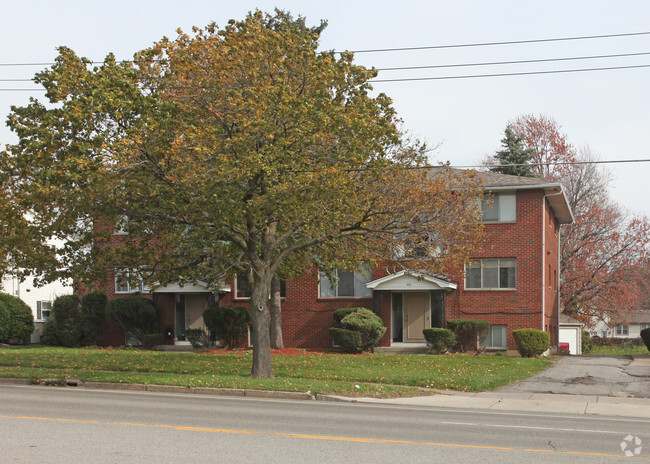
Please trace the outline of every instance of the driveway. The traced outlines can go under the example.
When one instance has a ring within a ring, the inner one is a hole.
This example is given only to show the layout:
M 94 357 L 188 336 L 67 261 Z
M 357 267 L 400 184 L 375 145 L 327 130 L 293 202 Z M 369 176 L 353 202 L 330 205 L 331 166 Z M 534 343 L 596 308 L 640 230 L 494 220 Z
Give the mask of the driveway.
M 548 369 L 528 379 L 500 388 L 497 392 L 512 393 L 544 393 L 607 396 L 650 398 L 650 355 L 642 355 L 633 357 L 627 356 L 568 356 L 560 358 Z

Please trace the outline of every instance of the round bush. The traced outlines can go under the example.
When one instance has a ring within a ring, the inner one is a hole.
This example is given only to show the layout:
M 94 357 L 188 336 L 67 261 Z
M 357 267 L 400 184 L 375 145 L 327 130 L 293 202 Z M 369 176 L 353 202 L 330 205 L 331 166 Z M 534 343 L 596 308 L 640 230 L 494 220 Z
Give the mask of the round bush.
M 518 346 L 518 350 L 523 357 L 535 357 L 542 354 L 549 349 L 550 343 L 550 335 L 543 331 L 535 329 L 519 329 L 513 331 L 514 338 Z
M 80 310 L 80 302 L 77 295 L 64 295 L 56 298 L 52 305 L 52 314 L 45 325 L 48 327 L 45 338 L 47 343 L 68 347 L 80 346 L 82 336 Z
M 356 307 L 344 307 L 346 308 L 341 308 L 336 310 L 333 314 L 333 317 L 335 321 L 339 324 L 340 324 L 344 317 L 348 316 L 347 315 L 357 311 L 361 309 L 366 309 L 368 308 Z
M 342 347 L 346 351 L 356 353 L 363 351 L 363 345 L 361 333 L 357 331 L 344 329 L 339 327 L 330 327 L 329 330 L 330 334 L 335 345 Z
M 26 304 L 19 298 L 8 294 L 0 293 L 0 302 L 3 303 L 8 310 L 10 319 L 9 324 L 9 332 L 7 338 L 20 340 L 21 342 L 29 338 L 34 329 L 34 320 L 32 311 L 28 305 Z
M 423 330 L 424 337 L 431 348 L 431 354 L 441 354 L 446 352 L 456 344 L 456 337 L 451 330 L 442 328 L 428 328 Z
M 4 303 L 0 302 L 0 341 L 4 341 L 8 339 L 10 330 L 10 313 L 8 307 Z
M 360 308 L 344 317 L 341 321 L 341 328 L 358 332 L 360 333 L 362 341 L 362 351 L 370 350 L 386 332 L 386 328 L 380 318 L 369 309 Z
M 650 328 L 646 328 L 642 330 L 641 330 L 640 334 L 643 341 L 647 349 L 650 351 Z

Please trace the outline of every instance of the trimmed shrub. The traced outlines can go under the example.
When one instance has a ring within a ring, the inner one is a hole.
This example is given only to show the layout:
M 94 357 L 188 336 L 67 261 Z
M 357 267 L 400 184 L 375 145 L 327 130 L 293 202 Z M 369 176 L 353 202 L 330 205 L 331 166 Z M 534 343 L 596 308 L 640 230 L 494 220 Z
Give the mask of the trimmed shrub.
M 520 353 L 523 357 L 535 357 L 542 354 L 549 349 L 550 343 L 550 335 L 546 332 L 540 330 L 528 328 L 530 329 L 522 329 L 514 330 L 513 334 Z
M 460 352 L 465 352 L 471 350 L 476 350 L 480 341 L 484 340 L 488 333 L 489 333 L 490 325 L 487 320 L 477 319 L 451 319 L 447 321 L 447 328 L 455 334 L 457 342 L 456 346 Z
M 79 298 L 75 295 L 64 295 L 56 298 L 52 305 L 52 313 L 46 323 L 46 328 L 43 335 L 43 341 L 47 344 L 68 347 L 80 346 L 82 335 L 80 319 L 80 303 Z
M 81 330 L 82 334 L 82 343 L 86 345 L 99 345 L 103 321 L 104 323 L 107 302 L 107 298 L 105 294 L 97 291 L 93 291 L 83 296 L 81 300 L 80 313 Z
M 121 329 L 125 335 L 130 335 L 142 345 L 144 342 L 143 335 L 151 333 L 155 333 L 154 329 L 157 318 L 157 312 L 151 301 L 145 298 L 138 296 L 131 296 L 111 301 L 106 307 L 106 311 L 107 317 Z
M 356 331 L 360 333 L 362 342 L 362 351 L 370 350 L 386 332 L 386 328 L 383 324 L 383 321 L 375 313 L 368 309 L 364 308 L 360 308 L 344 317 L 341 321 L 341 328 L 348 330 Z
M 201 328 L 197 328 L 193 329 L 189 328 L 185 330 L 185 337 L 191 344 L 194 349 L 200 349 L 205 348 L 211 345 L 210 336 Z
M 9 310 L 9 332 L 7 338 L 21 341 L 28 340 L 35 327 L 33 315 L 32 311 L 28 305 L 23 302 L 20 298 L 8 294 L 0 293 L 0 301 Z
M 330 335 L 335 344 L 342 347 L 345 351 L 357 353 L 363 351 L 363 345 L 361 333 L 357 331 L 344 329 L 339 327 L 330 327 L 329 329 Z
M 220 339 L 223 343 L 225 347 L 235 347 L 239 342 L 243 335 L 247 332 L 251 317 L 249 310 L 245 307 L 240 306 L 236 307 L 219 306 L 215 304 L 207 308 L 203 313 L 203 320 L 210 333 L 213 340 Z
M 143 335 L 143 347 L 146 349 L 153 349 L 155 346 L 160 345 L 164 342 L 164 334 L 160 333 L 155 333 L 153 334 L 147 334 Z
M 9 310 L 5 304 L 0 301 L 0 342 L 5 341 L 9 338 L 10 328 L 10 314 Z
M 642 330 L 641 330 L 640 334 L 643 341 L 647 349 L 650 350 L 650 328 L 646 328 Z
M 368 308 L 356 307 L 351 307 L 349 308 L 345 307 L 347 308 L 342 308 L 338 309 L 333 313 L 333 317 L 337 324 L 340 324 L 344 317 L 360 309 L 366 309 Z
M 451 330 L 442 328 L 428 328 L 423 330 L 424 337 L 431 348 L 430 351 L 433 354 L 441 354 L 446 352 L 456 344 L 456 336 Z
M 581 342 L 582 353 L 585 354 L 592 352 L 593 348 L 593 341 L 591 336 L 589 332 L 585 330 L 582 330 L 582 344 Z

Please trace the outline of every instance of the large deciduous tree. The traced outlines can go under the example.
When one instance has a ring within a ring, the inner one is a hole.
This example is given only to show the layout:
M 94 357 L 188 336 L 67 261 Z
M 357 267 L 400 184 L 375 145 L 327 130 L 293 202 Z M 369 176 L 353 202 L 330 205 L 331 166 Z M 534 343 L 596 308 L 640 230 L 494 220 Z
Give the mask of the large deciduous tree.
M 590 324 L 596 318 L 618 321 L 626 311 L 637 309 L 639 305 L 639 267 L 646 262 L 650 235 L 650 225 L 645 217 L 631 215 L 610 199 L 609 190 L 611 175 L 597 164 L 598 159 L 587 146 L 578 151 L 570 144 L 557 123 L 547 116 L 523 115 L 508 124 L 523 141 L 524 146 L 532 152 L 533 171 L 543 178 L 561 183 L 575 217 L 575 223 L 563 226 L 561 244 L 561 300 L 564 310 Z
M 111 55 L 98 67 L 63 47 L 53 67 L 38 74 L 35 81 L 45 86 L 48 104 L 33 99 L 27 107 L 13 108 L 8 122 L 20 139 L 0 157 L 0 167 L 7 177 L 14 211 L 28 212 L 21 224 L 28 237 L 65 239 L 65 245 L 56 249 L 34 246 L 20 255 L 23 267 L 46 278 L 67 274 L 91 283 L 118 267 L 150 283 L 205 281 L 216 289 L 224 277 L 247 271 L 251 287 L 253 377 L 271 377 L 269 296 L 274 275 L 290 278 L 318 264 L 324 271 L 339 266 L 352 268 L 389 257 L 390 250 L 407 247 L 428 237 L 434 241 L 435 253 L 415 256 L 408 266 L 428 266 L 438 270 L 452 261 L 463 262 L 480 233 L 475 198 L 480 189 L 474 174 L 438 167 L 434 176 L 426 166 L 425 146 L 404 143 L 390 99 L 381 92 L 373 96 L 369 81 L 377 72 L 354 64 L 352 53 L 317 52 L 319 36 L 325 24 L 313 28 L 281 11 L 272 16 L 257 11 L 220 29 L 213 25 L 161 41 L 136 55 L 132 62 L 117 62 Z M 115 222 L 124 232 L 116 246 L 109 246 Z

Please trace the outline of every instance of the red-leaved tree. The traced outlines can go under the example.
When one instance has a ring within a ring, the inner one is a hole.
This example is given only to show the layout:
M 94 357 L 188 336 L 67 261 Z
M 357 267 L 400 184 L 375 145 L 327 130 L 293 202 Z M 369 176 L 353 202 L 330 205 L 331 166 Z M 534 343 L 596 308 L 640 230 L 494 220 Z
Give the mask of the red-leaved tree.
M 561 276 L 561 299 L 563 310 L 589 324 L 595 319 L 618 321 L 628 311 L 638 310 L 640 301 L 642 266 L 647 261 L 650 225 L 646 217 L 631 215 L 617 204 L 611 200 L 608 189 L 611 182 L 611 174 L 597 165 L 598 159 L 587 146 L 577 151 L 567 140 L 566 135 L 560 132 L 560 127 L 553 119 L 546 116 L 523 115 L 508 124 L 515 132 L 523 137 L 525 147 L 533 150 L 532 167 L 539 176 L 562 184 L 575 217 L 575 222 L 562 227 Z

